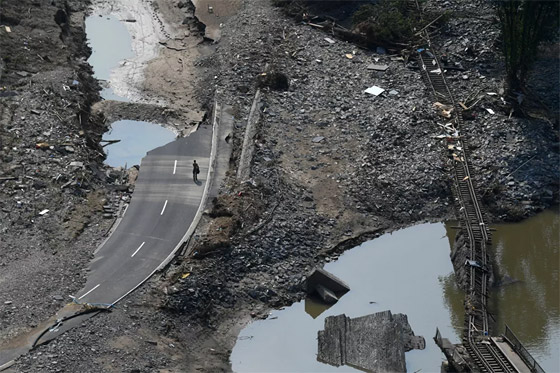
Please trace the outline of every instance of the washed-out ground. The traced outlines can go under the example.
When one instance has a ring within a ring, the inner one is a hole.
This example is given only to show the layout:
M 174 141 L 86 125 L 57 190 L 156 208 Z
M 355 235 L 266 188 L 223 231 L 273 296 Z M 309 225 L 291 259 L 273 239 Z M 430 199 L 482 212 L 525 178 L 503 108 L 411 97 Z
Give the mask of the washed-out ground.
M 454 216 L 443 146 L 437 138 L 445 121 L 440 117 L 413 61 L 399 58 L 399 53 L 377 54 L 341 40 L 326 41 L 327 33 L 293 21 L 267 1 L 243 1 L 236 16 L 222 22 L 220 43 L 204 42 L 187 2 L 154 1 L 157 14 L 170 36 L 182 32 L 185 38 L 168 40 L 156 62 L 147 63 L 144 104 L 169 109 L 171 126 L 186 113 L 209 110 L 213 99 L 232 106 L 235 117 L 233 168 L 193 239 L 192 256 L 177 260 L 165 273 L 157 275 L 108 314 L 97 316 L 45 346 L 41 346 L 17 360 L 14 371 L 230 371 L 228 357 L 240 328 L 253 317 L 265 317 L 269 309 L 286 305 L 302 297 L 301 281 L 312 268 L 332 259 L 343 250 L 383 232 L 422 221 L 439 220 Z M 102 113 L 89 116 L 90 106 L 99 99 L 88 63 L 82 21 L 88 4 L 74 1 L 56 5 L 27 1 L 3 1 L 1 22 L 12 30 L 0 29 L 0 49 L 13 51 L 9 56 L 2 55 L 1 98 L 0 245 L 0 341 L 6 341 L 52 315 L 86 281 L 88 260 L 112 222 L 102 219 L 103 205 L 112 200 L 111 177 L 106 176 L 98 143 L 105 128 Z M 475 120 L 466 122 L 477 179 L 491 215 L 496 221 L 526 217 L 558 201 L 558 138 L 547 120 L 510 118 L 500 99 L 502 80 L 497 27 L 485 2 L 446 1 L 445 6 L 457 12 L 436 39 L 453 63 L 458 62 L 466 71 L 449 71 L 457 98 L 481 90 L 483 99 L 473 110 Z M 236 181 L 235 174 L 247 118 L 256 88 L 257 77 L 267 70 L 285 74 L 290 84 L 287 90 L 262 89 L 262 107 L 250 180 Z M 543 58 L 543 71 L 551 71 L 546 90 L 557 89 L 558 58 Z M 374 84 L 387 90 L 377 98 L 362 92 Z M 366 69 L 372 62 L 389 65 L 385 73 Z M 59 26 L 54 18 L 60 8 L 70 19 Z M 34 149 L 42 141 L 54 149 Z M 445 2 L 429 1 L 431 7 L 440 8 Z M 83 162 L 85 169 L 70 165 L 71 161 Z M 537 93 L 542 86 L 537 75 L 535 82 Z M 464 16 L 471 13 L 481 15 L 474 20 Z M 123 107 L 122 118 L 131 114 Z

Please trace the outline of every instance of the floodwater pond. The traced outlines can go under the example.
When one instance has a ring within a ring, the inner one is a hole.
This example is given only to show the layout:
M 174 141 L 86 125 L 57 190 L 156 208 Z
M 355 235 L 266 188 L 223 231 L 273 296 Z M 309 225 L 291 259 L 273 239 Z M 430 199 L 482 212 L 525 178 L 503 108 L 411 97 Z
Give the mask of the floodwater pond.
M 234 372 L 305 372 L 358 371 L 350 366 L 333 367 L 317 361 L 317 332 L 323 329 L 325 317 L 344 313 L 351 318 L 386 310 L 396 313 L 405 313 L 414 332 L 426 338 L 426 349 L 406 352 L 407 371 L 439 372 L 444 357 L 432 339 L 437 326 L 444 337 L 457 344 L 460 340 L 464 321 L 463 292 L 457 288 L 449 255 L 450 245 L 456 233 L 453 222 L 445 224 L 421 224 L 385 235 L 345 252 L 337 261 L 325 264 L 325 269 L 347 282 L 351 289 L 339 302 L 327 309 L 322 305 L 306 300 L 281 310 L 273 311 L 268 319 L 251 323 L 241 331 L 230 358 Z M 491 306 L 497 320 L 498 332 L 503 332 L 503 326 L 506 322 L 546 371 L 559 372 L 560 329 L 558 287 L 560 216 L 557 212 L 547 211 L 521 223 L 498 225 L 493 237 L 497 259 L 503 273 L 520 281 L 494 290 L 491 295 Z
M 342 254 L 337 261 L 326 264 L 324 268 L 340 278 L 350 286 L 351 291 L 344 295 L 336 304 L 317 315 L 322 310 L 319 305 L 304 300 L 280 311 L 273 311 L 269 319 L 254 322 L 241 331 L 231 356 L 232 369 L 237 372 L 311 372 L 358 371 L 348 366 L 335 367 L 316 361 L 317 345 L 317 331 L 324 329 L 324 319 L 328 316 L 338 315 L 343 313 L 350 317 L 356 317 L 386 310 L 396 313 L 405 313 L 415 334 L 425 336 L 426 350 L 414 350 L 406 353 L 407 370 L 428 372 L 439 371 L 443 356 L 438 347 L 431 341 L 437 328 L 453 342 L 458 343 L 460 335 L 452 324 L 453 316 L 447 298 L 443 295 L 445 284 L 452 283 L 453 270 L 449 257 L 449 246 L 444 223 L 434 224 L 422 224 L 380 236 Z M 455 307 L 462 308 L 463 295 L 458 291 L 449 294 Z M 462 317 L 456 322 L 462 322 Z
M 503 224 L 494 226 L 497 230 L 493 235 L 496 257 L 501 273 L 520 281 L 494 290 L 490 296 L 490 308 L 496 311 L 496 318 L 499 332 L 504 332 L 504 323 L 508 325 L 546 372 L 560 372 L 560 292 L 559 288 L 560 244 L 560 215 L 558 211 L 548 210 L 519 224 Z
M 174 140 L 176 136 L 173 132 L 157 124 L 147 122 L 128 120 L 122 120 L 113 123 L 110 130 L 104 134 L 103 140 L 120 140 L 120 142 L 108 145 L 104 148 L 107 155 L 105 163 L 113 167 L 130 167 L 134 165 L 140 165 L 141 159 L 145 156 L 147 152 L 157 147 L 165 145 Z
M 131 37 L 124 23 L 113 15 L 104 15 L 94 14 L 86 18 L 86 28 L 88 40 L 92 53 L 88 61 L 94 69 L 94 76 L 104 84 L 101 95 L 105 100 L 130 101 L 125 97 L 121 97 L 115 94 L 109 85 L 112 72 L 123 63 L 134 56 Z M 147 122 L 130 120 L 121 120 L 111 124 L 111 130 L 103 135 L 103 140 L 120 140 L 119 142 L 107 145 L 105 149 L 107 156 L 105 163 L 113 167 L 130 167 L 134 165 L 138 165 L 147 152 L 155 148 L 166 144 L 174 140 L 176 136 L 173 132 L 157 124 Z
M 108 84 L 110 80 L 111 72 L 128 58 L 133 57 L 132 40 L 124 22 L 111 15 L 102 15 L 94 14 L 87 17 L 85 21 L 88 43 L 92 50 L 92 53 L 88 60 L 94 71 L 94 77 L 101 81 L 103 86 L 101 93 L 102 98 L 109 100 L 126 101 L 128 99 L 116 95 Z

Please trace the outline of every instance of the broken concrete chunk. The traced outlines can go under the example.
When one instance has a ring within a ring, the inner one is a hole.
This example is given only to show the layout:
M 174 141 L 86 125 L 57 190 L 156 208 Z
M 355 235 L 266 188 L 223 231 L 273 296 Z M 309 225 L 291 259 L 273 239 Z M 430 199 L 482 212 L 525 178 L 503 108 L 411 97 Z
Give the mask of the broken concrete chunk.
M 80 168 L 84 168 L 84 163 L 82 162 L 76 161 L 72 161 L 74 162 L 70 162 L 69 166 L 72 167 Z
M 317 268 L 308 276 L 305 282 L 305 287 L 308 294 L 310 295 L 317 293 L 325 303 L 331 304 L 336 302 L 339 298 L 350 290 L 349 286 L 342 280 L 323 269 Z
M 318 143 L 324 140 L 324 137 L 322 136 L 317 136 L 312 139 L 312 140 L 314 143 Z
M 388 69 L 388 65 L 382 64 L 371 64 L 367 66 L 367 69 L 370 70 L 381 71 L 385 71 Z
M 332 291 L 319 284 L 320 285 L 317 285 L 315 290 L 316 292 L 321 298 L 325 303 L 330 304 L 336 303 L 339 299 Z
M 334 44 L 335 42 L 333 39 L 329 38 L 324 38 L 324 40 L 331 44 Z
M 377 86 L 373 86 L 363 91 L 366 93 L 371 94 L 375 96 L 377 96 L 381 94 L 381 93 L 385 91 L 386 90 Z
M 402 372 L 406 370 L 405 352 L 415 348 L 421 349 L 425 348 L 425 339 L 420 336 L 415 336 L 408 322 L 406 314 L 393 314 L 389 310 L 373 314 L 352 319 L 344 315 L 330 316 L 325 319 L 325 329 L 318 332 L 318 351 L 317 360 L 334 366 L 349 365 L 368 371 L 383 372 Z

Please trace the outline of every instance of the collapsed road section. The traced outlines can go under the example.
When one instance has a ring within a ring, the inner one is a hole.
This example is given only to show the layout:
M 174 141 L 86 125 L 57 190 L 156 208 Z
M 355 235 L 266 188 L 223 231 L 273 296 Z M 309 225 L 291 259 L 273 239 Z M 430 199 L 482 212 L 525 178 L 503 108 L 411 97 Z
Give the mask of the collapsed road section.
M 97 249 L 89 269 L 88 280 L 83 290 L 77 293 L 74 299 L 75 303 L 84 304 L 91 308 L 111 308 L 120 300 L 143 283 L 160 267 L 168 262 L 193 230 L 189 228 L 197 213 L 201 212 L 200 206 L 210 185 L 208 181 L 213 128 L 202 127 L 188 137 L 178 140 L 149 152 L 142 162 L 140 176 L 136 184 L 135 192 L 123 218 L 117 223 L 113 232 L 106 241 Z M 27 341 L 32 341 L 28 348 L 52 339 L 61 333 L 80 323 L 84 319 L 71 317 L 76 312 L 74 308 L 65 308 L 53 318 L 56 322 L 52 325 L 47 325 L 48 330 L 35 330 Z M 3 347 L 0 353 L 0 365 L 7 363 L 22 352 L 22 346 Z M 192 180 L 192 164 L 195 159 L 199 165 L 202 175 L 197 183 Z M 61 323 L 65 318 L 69 321 Z
M 8 367 L 16 357 L 38 345 L 51 340 L 99 311 L 111 309 L 123 298 L 138 287 L 159 269 L 166 266 L 192 234 L 204 207 L 212 185 L 212 178 L 216 177 L 215 168 L 225 173 L 224 165 L 216 164 L 217 148 L 220 144 L 218 124 L 222 114 L 217 114 L 210 125 L 199 125 L 194 130 L 189 129 L 190 135 L 150 151 L 142 161 L 140 177 L 136 182 L 132 200 L 113 226 L 110 236 L 97 248 L 89 268 L 88 279 L 84 288 L 76 293 L 71 304 L 67 305 L 55 315 L 32 330 L 2 344 L 0 348 L 0 369 Z M 126 84 L 140 86 L 144 78 L 138 75 L 158 53 L 139 53 L 139 61 L 123 65 L 133 64 L 134 74 L 126 73 Z M 139 105 L 139 110 L 134 110 L 135 104 L 129 104 L 128 112 L 154 112 L 154 105 L 147 104 Z M 145 22 L 154 22 L 150 13 L 136 12 Z M 105 109 L 115 107 L 115 103 L 101 109 L 97 115 L 107 117 L 112 115 Z M 111 76 L 112 88 L 120 87 L 119 74 Z M 198 164 L 200 175 L 197 180 L 193 180 L 193 162 Z M 126 95 L 132 90 L 119 88 L 116 92 Z M 139 95 L 134 94 L 126 98 L 141 102 Z M 229 158 L 228 153 L 221 150 L 222 158 Z M 119 99 L 124 98 L 111 94 L 107 97 Z M 144 38 L 141 43 L 155 44 L 148 40 Z M 191 122 L 187 122 L 181 128 L 191 126 Z M 125 22 L 133 22 L 130 15 Z M 146 31 L 140 26 L 139 33 Z M 167 108 L 160 106 L 160 111 Z

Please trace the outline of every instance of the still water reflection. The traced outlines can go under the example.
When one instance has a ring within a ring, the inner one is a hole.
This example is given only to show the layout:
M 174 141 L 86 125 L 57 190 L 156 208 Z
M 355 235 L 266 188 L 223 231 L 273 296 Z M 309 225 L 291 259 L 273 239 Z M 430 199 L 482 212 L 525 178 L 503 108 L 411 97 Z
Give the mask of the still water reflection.
M 122 120 L 113 123 L 110 130 L 104 134 L 103 140 L 120 140 L 120 142 L 114 144 L 108 145 L 105 149 L 107 156 L 105 163 L 113 167 L 125 166 L 130 167 L 134 165 L 140 165 L 141 159 L 145 156 L 147 152 L 157 147 L 165 145 L 174 140 L 176 136 L 173 132 L 156 124 L 147 122 L 127 120 Z
M 110 79 L 111 71 L 117 67 L 126 59 L 133 57 L 132 44 L 131 36 L 123 22 L 111 15 L 102 15 L 95 14 L 87 17 L 85 21 L 88 43 L 92 50 L 92 53 L 88 61 L 93 68 L 95 78 L 106 82 L 102 84 L 107 85 Z M 115 95 L 109 86 L 105 86 L 102 90 L 101 95 L 104 99 L 126 101 L 125 98 Z
M 385 310 L 407 314 L 410 324 L 417 335 L 423 335 L 426 340 L 426 350 L 420 351 L 416 350 L 406 353 L 408 371 L 438 372 L 443 356 L 432 339 L 437 326 L 452 342 L 459 342 L 459 333 L 455 326 L 450 308 L 462 309 L 463 295 L 459 292 L 450 293 L 451 304 L 443 297 L 445 285 L 453 281 L 453 272 L 449 256 L 449 248 L 444 225 L 440 223 L 418 225 L 379 237 L 344 253 L 337 261 L 325 265 L 325 269 L 339 277 L 349 284 L 351 291 L 342 297 L 340 301 L 326 310 L 309 301 L 303 301 L 281 311 L 274 311 L 271 316 L 278 318 L 254 322 L 242 331 L 231 356 L 232 367 L 235 372 L 310 372 L 357 371 L 347 366 L 336 368 L 316 361 L 317 345 L 317 331 L 323 329 L 325 317 L 344 313 L 348 316 L 355 317 Z
M 336 304 L 327 309 L 313 300 L 306 300 L 280 311 L 273 311 L 269 319 L 252 323 L 242 330 L 231 355 L 232 369 L 237 372 L 310 372 L 357 371 L 347 366 L 336 368 L 316 361 L 317 345 L 317 331 L 323 329 L 325 317 L 344 313 L 352 318 L 388 309 L 395 313 L 399 312 L 407 314 L 413 330 L 426 338 L 426 350 L 406 352 L 407 371 L 439 372 L 443 356 L 432 340 L 436 327 L 454 343 L 459 343 L 464 321 L 463 294 L 456 286 L 449 255 L 450 247 L 456 232 L 450 224 L 423 224 L 398 231 L 365 243 L 343 254 L 336 262 L 328 263 L 324 268 L 349 283 L 351 290 Z M 495 312 L 498 333 L 502 333 L 506 322 L 547 372 L 560 372 L 559 356 L 560 346 L 559 277 L 560 215 L 555 211 L 548 211 L 518 224 L 497 225 L 493 237 L 498 262 L 503 274 L 520 281 L 492 291 L 490 308 Z
M 560 311 L 559 282 L 560 214 L 556 211 L 547 211 L 518 224 L 497 225 L 493 237 L 497 258 L 502 274 L 521 281 L 494 290 L 490 297 L 492 309 L 497 310 L 496 318 L 499 332 L 503 332 L 504 322 L 508 325 L 547 372 L 560 372 Z

